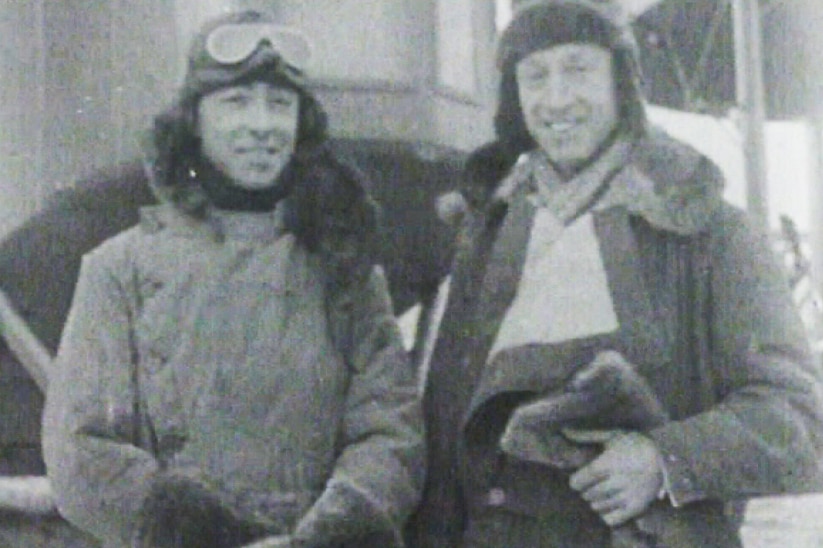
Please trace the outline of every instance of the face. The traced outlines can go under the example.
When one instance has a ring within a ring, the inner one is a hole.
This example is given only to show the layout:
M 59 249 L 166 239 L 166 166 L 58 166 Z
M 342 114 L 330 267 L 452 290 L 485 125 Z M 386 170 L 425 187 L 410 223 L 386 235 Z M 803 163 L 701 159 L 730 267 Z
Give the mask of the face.
M 221 88 L 203 97 L 198 104 L 198 134 L 201 139 L 203 154 L 237 185 L 250 190 L 264 189 L 272 185 L 294 153 L 299 114 L 299 96 L 296 91 L 263 82 L 254 82 L 250 84 Z
M 528 131 L 552 162 L 566 170 L 573 170 L 592 156 L 617 125 L 619 118 L 612 67 L 612 52 L 594 44 L 568 43 L 533 52 L 516 65 L 516 77 L 522 111 Z

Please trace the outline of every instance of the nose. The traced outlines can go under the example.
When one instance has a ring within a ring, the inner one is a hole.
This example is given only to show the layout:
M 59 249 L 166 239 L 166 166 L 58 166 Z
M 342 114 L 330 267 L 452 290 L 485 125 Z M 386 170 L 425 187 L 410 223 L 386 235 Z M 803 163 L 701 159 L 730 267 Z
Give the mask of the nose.
M 246 121 L 247 126 L 252 133 L 265 135 L 274 131 L 278 126 L 278 114 L 271 106 L 265 97 L 257 96 L 250 107 L 246 111 L 247 116 Z
M 553 74 L 546 79 L 543 94 L 543 101 L 545 106 L 551 110 L 560 110 L 564 109 L 573 103 L 574 99 L 573 87 L 568 80 L 560 74 Z

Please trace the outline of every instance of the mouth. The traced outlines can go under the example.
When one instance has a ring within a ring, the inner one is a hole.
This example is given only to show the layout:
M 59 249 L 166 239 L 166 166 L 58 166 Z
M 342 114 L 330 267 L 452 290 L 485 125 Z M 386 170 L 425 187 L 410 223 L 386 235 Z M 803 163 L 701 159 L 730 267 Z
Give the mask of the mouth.
M 284 149 L 276 147 L 264 146 L 249 146 L 245 147 L 239 147 L 235 149 L 236 156 L 245 169 L 258 173 L 266 173 L 276 168 L 285 162 Z
M 541 122 L 540 125 L 546 130 L 561 135 L 569 133 L 582 125 L 582 120 L 546 120 Z
M 248 146 L 246 147 L 239 147 L 235 148 L 235 153 L 243 155 L 251 155 L 264 157 L 267 156 L 273 156 L 277 155 L 280 151 L 279 147 L 270 146 Z
M 237 149 L 237 157 L 250 168 L 259 171 L 266 171 L 282 164 L 287 160 L 287 150 L 278 147 L 260 146 L 258 147 L 248 147 Z

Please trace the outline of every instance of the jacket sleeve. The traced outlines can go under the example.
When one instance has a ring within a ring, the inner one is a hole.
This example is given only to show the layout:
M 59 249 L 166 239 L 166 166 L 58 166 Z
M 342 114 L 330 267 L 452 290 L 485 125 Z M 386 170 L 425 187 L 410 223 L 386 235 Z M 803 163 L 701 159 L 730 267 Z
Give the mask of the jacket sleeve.
M 415 376 L 403 347 L 400 334 L 393 315 L 385 280 L 380 270 L 376 268 L 364 288 L 349 295 L 350 339 L 348 361 L 352 370 L 340 443 L 340 452 L 325 491 L 296 527 L 294 539 L 308 546 L 324 546 L 334 543 L 356 541 L 358 546 L 402 546 L 401 531 L 405 520 L 418 501 L 423 479 L 424 458 L 422 416 Z
M 158 464 L 150 453 L 138 446 L 139 430 L 137 420 L 133 377 L 135 373 L 130 324 L 134 298 L 122 281 L 111 255 L 98 250 L 84 257 L 74 298 L 56 360 L 54 378 L 50 379 L 43 425 L 44 456 L 49 477 L 53 484 L 60 512 L 77 526 L 110 544 L 126 546 L 139 508 L 158 469 Z M 114 250 L 110 245 L 105 250 Z
M 757 495 L 820 490 L 820 466 L 823 443 L 823 398 L 819 368 L 812 363 L 802 327 L 789 295 L 788 285 L 766 237 L 751 229 L 742 213 L 727 207 L 716 216 L 710 245 L 711 313 L 707 319 L 712 362 L 709 367 L 718 403 L 707 410 L 680 421 L 672 422 L 650 432 L 663 455 L 669 492 L 674 502 L 682 504 L 702 498 L 734 499 Z

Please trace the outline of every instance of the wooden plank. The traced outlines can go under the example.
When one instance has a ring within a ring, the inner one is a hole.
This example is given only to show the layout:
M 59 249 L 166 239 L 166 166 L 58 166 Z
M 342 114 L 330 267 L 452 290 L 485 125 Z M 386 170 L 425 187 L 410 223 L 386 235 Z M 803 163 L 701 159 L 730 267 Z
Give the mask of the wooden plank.
M 8 477 L 0 476 L 0 511 L 22 512 L 29 515 L 56 515 L 57 512 L 53 494 L 49 480 L 44 476 L 22 476 Z
M 31 330 L 4 293 L 0 289 L 0 333 L 11 350 L 44 393 L 47 387 L 50 373 L 52 368 L 52 357 L 45 347 Z

